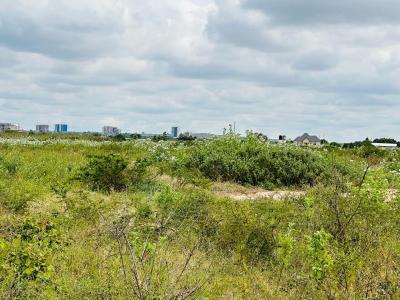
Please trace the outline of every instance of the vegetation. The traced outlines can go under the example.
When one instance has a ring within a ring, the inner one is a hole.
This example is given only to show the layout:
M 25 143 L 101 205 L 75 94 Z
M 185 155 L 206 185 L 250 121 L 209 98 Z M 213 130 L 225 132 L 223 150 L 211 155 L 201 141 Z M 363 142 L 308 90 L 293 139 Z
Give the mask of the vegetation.
M 381 151 L 367 143 L 356 148 L 344 149 L 328 144 L 321 148 L 308 148 L 289 145 L 270 145 L 263 137 L 250 133 L 243 139 L 230 132 L 222 137 L 209 140 L 115 140 L 111 138 L 87 137 L 56 139 L 51 135 L 12 136 L 8 134 L 0 138 L 0 297 L 6 299 L 293 299 L 400 299 L 400 200 L 397 194 L 400 184 L 400 150 Z M 257 191 L 271 188 L 277 193 L 289 190 L 297 193 L 279 199 L 264 197 L 254 200 L 234 200 L 233 194 Z M 229 187 L 220 194 L 221 185 Z
M 178 138 L 178 140 L 183 141 L 192 141 L 196 140 L 196 137 L 194 137 L 189 133 L 182 133 L 184 134 L 180 134 Z
M 392 138 L 378 138 L 373 140 L 374 143 L 383 143 L 396 144 L 399 148 L 400 146 L 400 142 Z

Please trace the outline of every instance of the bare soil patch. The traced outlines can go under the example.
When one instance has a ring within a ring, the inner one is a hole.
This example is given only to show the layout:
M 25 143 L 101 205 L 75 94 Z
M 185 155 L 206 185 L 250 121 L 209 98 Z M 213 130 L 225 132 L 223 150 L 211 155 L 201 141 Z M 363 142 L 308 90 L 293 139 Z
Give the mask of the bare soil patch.
M 255 200 L 264 199 L 281 200 L 289 198 L 298 198 L 303 196 L 307 193 L 305 191 L 297 190 L 275 190 L 271 191 L 256 187 L 246 187 L 239 185 L 231 183 L 215 183 L 213 187 L 214 192 L 218 195 L 222 197 L 226 197 L 236 201 Z

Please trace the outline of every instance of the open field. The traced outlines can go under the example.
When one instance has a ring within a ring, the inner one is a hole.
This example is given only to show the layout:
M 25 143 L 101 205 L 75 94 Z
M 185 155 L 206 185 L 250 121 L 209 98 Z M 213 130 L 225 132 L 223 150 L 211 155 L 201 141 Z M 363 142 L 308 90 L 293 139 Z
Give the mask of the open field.
M 400 299 L 400 202 L 396 191 L 400 189 L 400 152 L 396 150 L 382 151 L 367 146 L 345 150 L 333 147 L 305 148 L 288 145 L 269 145 L 255 136 L 250 135 L 243 139 L 230 134 L 218 139 L 190 142 L 135 140 L 121 142 L 95 137 L 57 138 L 46 136 L 0 136 L 0 294 L 3 299 L 279 299 Z

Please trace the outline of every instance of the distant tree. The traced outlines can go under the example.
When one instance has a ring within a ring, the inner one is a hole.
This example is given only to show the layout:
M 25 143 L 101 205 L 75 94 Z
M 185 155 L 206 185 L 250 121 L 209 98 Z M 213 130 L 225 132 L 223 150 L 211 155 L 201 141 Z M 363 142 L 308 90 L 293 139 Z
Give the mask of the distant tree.
M 340 147 L 342 146 L 338 143 L 336 142 L 332 142 L 331 141 L 330 146 L 335 147 Z
M 268 141 L 268 136 L 262 133 L 260 133 L 256 132 L 255 134 L 254 132 L 254 135 L 261 139 L 265 141 Z
M 142 135 L 138 133 L 134 133 L 129 136 L 133 139 L 141 139 L 142 137 Z
M 112 138 L 113 140 L 118 142 L 125 141 L 126 139 L 124 135 L 120 134 L 119 134 L 117 135 L 116 135 Z
M 372 141 L 375 143 L 385 143 L 396 144 L 399 142 L 392 138 L 377 138 Z
M 194 137 L 189 133 L 182 133 L 184 134 L 180 134 L 178 138 L 178 140 L 183 141 L 191 141 L 196 140 L 196 137 Z
M 254 132 L 249 130 L 249 131 L 246 132 L 247 136 L 251 135 L 256 137 L 260 139 L 260 140 L 267 141 L 268 141 L 268 139 L 267 135 L 263 134 L 264 133 Z
M 364 146 L 368 146 L 373 145 L 367 137 L 364 141 L 357 141 L 350 143 L 345 143 L 343 146 L 344 149 L 350 149 L 359 148 Z
M 325 139 L 321 139 L 321 143 L 322 145 L 326 145 L 330 143 Z
M 170 135 L 167 135 L 169 134 L 165 132 L 161 135 L 157 135 L 153 136 L 152 140 L 156 142 L 161 141 L 166 141 L 170 139 L 171 139 Z

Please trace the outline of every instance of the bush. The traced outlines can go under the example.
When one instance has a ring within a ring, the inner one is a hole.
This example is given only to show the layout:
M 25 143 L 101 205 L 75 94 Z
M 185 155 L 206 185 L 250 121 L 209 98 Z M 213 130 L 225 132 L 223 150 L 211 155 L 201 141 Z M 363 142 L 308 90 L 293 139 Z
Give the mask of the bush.
M 323 172 L 325 167 L 323 158 L 317 152 L 307 149 L 291 146 L 276 146 L 268 145 L 265 141 L 254 135 L 250 134 L 244 140 L 237 136 L 229 134 L 221 138 L 200 142 L 191 147 L 188 154 L 184 155 L 173 163 L 176 165 L 175 169 L 182 168 L 182 165 L 188 169 L 198 169 L 204 176 L 213 180 L 233 181 L 242 184 L 273 186 L 290 186 L 313 185 L 316 183 L 317 179 Z
M 120 134 L 113 136 L 112 139 L 117 142 L 121 142 L 126 141 L 126 139 L 124 135 Z
M 22 182 L 21 180 L 15 181 L 6 181 L 0 182 L 0 204 L 4 207 L 12 211 L 16 212 L 24 212 L 27 207 L 29 203 L 38 198 L 40 192 L 36 185 L 30 182 Z
M 102 155 L 90 156 L 87 164 L 80 169 L 75 178 L 81 181 L 93 190 L 96 191 L 98 190 L 108 192 L 112 190 L 120 191 L 126 187 L 126 180 L 124 172 L 127 168 L 128 164 L 123 158 L 117 155 L 113 154 L 109 154 L 107 155 Z
M 9 175 L 14 175 L 17 173 L 19 165 L 19 163 L 16 159 L 8 160 L 6 158 L 0 157 L 0 170 L 6 171 L 5 172 Z

